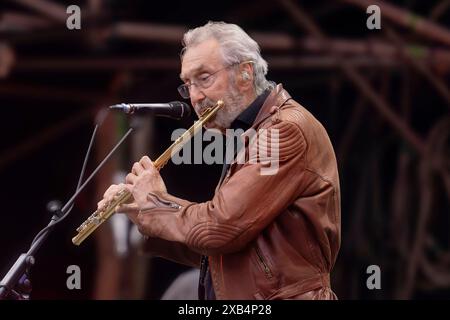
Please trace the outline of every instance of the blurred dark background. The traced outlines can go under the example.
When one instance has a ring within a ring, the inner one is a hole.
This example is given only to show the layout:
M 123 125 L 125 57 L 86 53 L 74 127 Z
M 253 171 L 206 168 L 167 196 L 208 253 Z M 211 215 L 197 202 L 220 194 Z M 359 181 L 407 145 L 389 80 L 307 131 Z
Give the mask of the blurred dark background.
M 1 211 L 0 254 L 0 277 L 5 274 L 19 255 L 27 249 L 33 237 L 50 219 L 45 205 L 52 199 L 67 201 L 74 191 L 96 117 L 106 106 L 121 102 L 164 102 L 178 100 L 181 39 L 183 32 L 211 20 L 237 23 L 260 44 L 263 56 L 269 63 L 268 79 L 283 84 L 293 97 L 312 112 L 325 126 L 335 147 L 340 172 L 342 207 L 342 246 L 333 276 L 333 287 L 340 299 L 450 299 L 450 237 L 449 226 L 450 164 L 449 160 L 450 1 L 365 1 L 361 0 L 317 1 L 266 0 L 197 2 L 192 1 L 96 0 L 75 1 L 35 0 L 3 0 L 0 5 L 0 102 L 2 117 L 0 148 Z M 34 299 L 85 299 L 134 298 L 159 299 L 172 280 L 187 268 L 158 258 L 135 258 L 132 245 L 117 250 L 110 225 L 77 248 L 70 242 L 79 224 L 90 215 L 116 171 L 126 170 L 144 153 L 154 159 L 170 145 L 172 131 L 177 128 L 188 128 L 195 119 L 180 121 L 161 118 L 141 120 L 147 130 L 136 140 L 130 139 L 99 177 L 81 196 L 69 217 L 51 234 L 37 255 L 32 277 Z M 170 193 L 194 201 L 211 199 L 221 171 L 220 165 L 176 165 L 169 163 L 161 172 Z M 125 131 L 127 119 L 109 114 L 100 132 L 88 168 L 89 173 Z M 68 265 L 80 265 L 82 276 L 82 290 L 67 290 Z M 81 30 L 68 30 L 66 8 L 73 3 L 81 7 Z M 381 9 L 381 30 L 368 30 L 366 7 L 377 3 Z M 378 265 L 381 271 L 381 290 L 369 290 L 366 285 L 369 265 Z

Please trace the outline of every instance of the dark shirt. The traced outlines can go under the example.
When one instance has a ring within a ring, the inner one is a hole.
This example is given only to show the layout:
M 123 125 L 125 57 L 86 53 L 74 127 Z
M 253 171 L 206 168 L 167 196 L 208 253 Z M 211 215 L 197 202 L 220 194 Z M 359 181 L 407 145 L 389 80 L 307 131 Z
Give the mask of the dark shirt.
M 266 90 L 253 101 L 230 125 L 230 129 L 236 130 L 241 129 L 245 131 L 249 129 L 253 124 L 264 102 L 267 98 L 271 90 Z M 199 300 L 214 300 L 216 299 L 209 267 L 208 256 L 202 256 L 199 283 Z M 232 162 L 224 161 L 220 182 L 223 179 L 231 163 Z M 232 143 L 235 148 L 233 158 L 236 157 L 238 144 Z M 229 145 L 228 140 L 227 142 L 227 148 Z

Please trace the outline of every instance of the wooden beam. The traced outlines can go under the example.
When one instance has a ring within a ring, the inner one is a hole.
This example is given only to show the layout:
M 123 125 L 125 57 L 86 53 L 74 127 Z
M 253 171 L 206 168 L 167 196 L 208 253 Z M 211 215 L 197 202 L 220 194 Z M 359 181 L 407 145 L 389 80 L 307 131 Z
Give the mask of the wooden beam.
M 16 58 L 15 53 L 11 47 L 8 44 L 0 42 L 0 79 L 5 78 L 9 75 L 15 63 Z
M 112 28 L 111 36 L 123 39 L 128 39 L 144 41 L 156 41 L 166 43 L 179 44 L 181 48 L 181 42 L 183 35 L 187 30 L 187 28 L 183 26 L 142 23 L 131 22 L 117 22 Z
M 0 31 L 6 32 L 11 31 L 17 32 L 18 31 L 27 31 L 50 27 L 53 23 L 53 22 L 41 17 L 38 17 L 34 15 L 16 12 L 4 12 L 0 17 Z
M 20 72 L 35 72 L 39 71 L 52 72 L 61 72 L 84 73 L 92 71 L 104 71 L 125 70 L 172 71 L 177 72 L 180 67 L 180 61 L 176 58 L 171 59 L 157 58 L 126 57 L 106 58 L 90 58 L 76 59 L 58 58 L 40 58 L 19 59 L 14 70 Z M 271 56 L 266 57 L 271 70 L 326 69 L 339 68 L 342 58 L 332 54 L 325 54 L 323 55 L 307 55 L 299 56 L 293 55 Z M 402 65 L 400 60 L 378 57 L 371 57 L 358 56 L 343 58 L 347 63 L 357 68 L 396 68 Z
M 180 61 L 176 58 L 139 58 L 130 57 L 126 58 L 116 57 L 105 57 L 101 58 L 82 58 L 78 59 L 58 58 L 41 58 L 19 59 L 17 65 L 16 71 L 40 71 L 75 72 L 100 71 L 123 70 L 178 70 L 180 67 Z
M 65 23 L 68 16 L 66 12 L 66 7 L 62 5 L 46 0 L 9 0 L 9 1 L 20 4 L 41 14 L 55 21 L 61 22 Z
M 62 101 L 66 102 L 68 101 L 76 103 L 91 103 L 100 99 L 101 95 L 97 93 L 79 89 L 73 89 L 61 88 L 53 86 L 48 86 L 33 84 L 34 85 L 11 83 L 2 83 L 0 86 L 0 95 L 5 96 L 12 96 L 18 99 L 39 99 L 51 101 Z

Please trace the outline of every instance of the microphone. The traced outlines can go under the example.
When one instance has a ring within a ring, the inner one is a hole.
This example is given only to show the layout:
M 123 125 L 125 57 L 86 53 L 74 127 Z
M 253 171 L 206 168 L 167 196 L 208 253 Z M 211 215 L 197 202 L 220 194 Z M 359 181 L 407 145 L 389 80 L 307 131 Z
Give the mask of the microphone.
M 160 116 L 167 117 L 179 120 L 189 117 L 191 113 L 191 109 L 188 104 L 183 102 L 177 101 L 166 103 L 145 103 L 129 104 L 123 103 L 110 106 L 109 108 L 113 110 L 119 110 L 127 114 L 131 114 L 144 112 L 148 112 L 156 116 Z

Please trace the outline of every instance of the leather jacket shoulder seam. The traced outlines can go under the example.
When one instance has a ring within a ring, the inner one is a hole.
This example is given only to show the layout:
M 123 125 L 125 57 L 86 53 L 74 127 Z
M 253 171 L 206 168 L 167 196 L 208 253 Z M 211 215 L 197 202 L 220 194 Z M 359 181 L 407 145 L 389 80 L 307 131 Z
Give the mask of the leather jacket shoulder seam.
M 333 197 L 334 201 L 337 193 L 336 188 L 336 187 L 332 181 L 324 176 L 313 170 L 309 168 L 305 168 L 305 171 L 307 171 L 315 175 L 332 187 Z M 335 220 L 339 219 L 338 218 L 338 216 L 336 212 L 335 213 Z M 336 208 L 335 209 L 336 211 Z
M 333 186 L 334 189 L 334 185 L 332 181 L 324 176 L 320 174 L 316 171 L 310 168 L 306 167 L 305 170 L 308 171 L 313 174 L 317 176 L 322 180 Z

